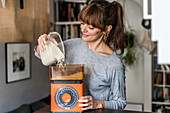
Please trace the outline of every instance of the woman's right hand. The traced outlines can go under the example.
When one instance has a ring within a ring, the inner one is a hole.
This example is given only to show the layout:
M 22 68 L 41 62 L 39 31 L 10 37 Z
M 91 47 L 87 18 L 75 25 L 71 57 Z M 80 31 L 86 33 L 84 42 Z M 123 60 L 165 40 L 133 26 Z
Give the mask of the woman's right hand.
M 53 42 L 57 47 L 58 45 L 58 44 L 56 40 L 54 40 L 56 39 L 51 36 L 50 37 L 50 33 L 49 35 L 45 34 L 41 35 L 38 39 L 38 43 L 37 50 L 36 50 L 39 54 L 41 49 L 41 51 L 44 51 L 46 48 L 46 46 L 45 46 L 47 42 L 48 36 L 49 38 L 49 40 Z M 40 49 L 40 50 L 39 51 L 39 49 Z
M 41 51 L 44 51 L 46 48 L 46 46 L 45 46 L 47 42 L 47 34 L 45 34 L 41 35 L 38 39 L 38 42 L 37 51 L 39 54 L 41 49 Z M 39 49 L 40 49 L 40 50 L 39 50 Z

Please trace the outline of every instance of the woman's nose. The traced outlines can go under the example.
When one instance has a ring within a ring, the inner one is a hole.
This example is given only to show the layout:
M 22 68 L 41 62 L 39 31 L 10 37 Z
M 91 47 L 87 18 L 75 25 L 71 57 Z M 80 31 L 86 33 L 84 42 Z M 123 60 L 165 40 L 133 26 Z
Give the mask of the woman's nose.
M 87 32 L 87 25 L 85 24 L 81 26 L 81 32 Z

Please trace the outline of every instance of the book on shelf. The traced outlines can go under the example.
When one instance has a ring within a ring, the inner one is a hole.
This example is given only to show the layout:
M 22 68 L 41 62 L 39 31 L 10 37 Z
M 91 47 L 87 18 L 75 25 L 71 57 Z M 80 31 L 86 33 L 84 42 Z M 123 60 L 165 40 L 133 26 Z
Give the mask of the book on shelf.
M 61 26 L 61 32 L 62 30 L 61 35 L 63 41 L 66 40 L 66 26 L 64 25 Z
M 59 0 L 58 3 L 58 9 L 56 9 L 60 11 L 55 11 L 59 13 L 58 16 L 59 16 L 59 20 L 57 21 L 78 21 L 78 15 L 81 10 L 86 4 L 87 3 L 82 2 L 84 3 L 71 2 Z
M 67 21 L 71 21 L 71 3 L 66 4 L 68 5 L 67 8 Z
M 168 103 L 170 103 L 170 88 L 165 88 L 164 91 L 164 101 Z
M 64 7 L 68 7 L 67 4 L 64 3 L 66 2 L 58 1 L 58 9 L 56 9 L 60 11 L 55 11 L 59 13 L 58 16 L 59 16 L 59 20 L 56 21 L 66 21 L 67 19 L 67 14 L 68 14 L 66 9 L 64 10 L 63 11 Z
M 151 100 L 155 101 L 160 102 L 170 103 L 170 88 L 166 88 L 164 89 L 161 87 L 154 87 L 153 94 L 153 99 Z
M 75 25 L 73 27 L 74 31 L 73 32 L 74 35 L 72 36 L 75 38 L 80 38 L 80 32 L 81 34 L 80 27 L 81 26 Z
M 79 33 L 78 28 L 78 26 L 74 26 L 74 28 L 72 29 L 74 29 L 73 33 L 74 33 L 73 37 L 78 37 L 78 31 Z
M 153 65 L 154 63 L 153 67 L 154 65 L 154 69 L 159 70 L 161 70 L 161 65 L 158 64 L 157 60 L 157 56 L 154 56 L 153 59 Z
M 165 71 L 165 69 L 164 65 L 159 65 L 161 66 L 161 70 L 164 71 Z
M 170 85 L 170 73 L 167 73 L 166 71 L 165 76 L 165 85 Z
M 161 72 L 154 72 L 154 84 L 163 84 L 163 73 Z
M 166 71 L 170 71 L 170 67 L 168 65 L 164 65 Z
M 65 28 L 67 28 L 66 31 L 67 34 L 66 39 L 71 39 L 72 37 L 71 38 L 72 29 L 70 25 L 69 25 Z
M 81 33 L 80 35 L 81 31 L 80 30 L 80 25 L 62 25 L 61 28 L 60 32 L 61 30 L 61 36 L 63 40 L 65 40 L 73 38 L 80 38 Z
M 164 101 L 164 98 L 163 95 L 164 97 L 163 92 L 163 88 L 161 87 L 154 87 L 153 94 L 153 101 L 160 101 L 160 102 Z

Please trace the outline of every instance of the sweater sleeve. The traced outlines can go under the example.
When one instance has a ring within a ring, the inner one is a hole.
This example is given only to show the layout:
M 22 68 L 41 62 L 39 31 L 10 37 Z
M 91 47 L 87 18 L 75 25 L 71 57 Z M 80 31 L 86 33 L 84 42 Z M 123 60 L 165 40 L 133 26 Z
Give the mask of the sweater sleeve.
M 36 50 L 37 46 L 35 46 L 34 49 L 34 54 L 37 58 L 41 59 L 40 55 Z
M 124 69 L 121 69 L 117 70 L 113 70 L 112 76 L 111 79 L 111 87 L 110 85 L 111 90 L 109 98 L 109 101 L 105 101 L 105 108 L 112 109 L 124 109 L 126 105 L 126 94 L 124 93 L 126 93 L 125 89 L 126 91 L 125 84 L 125 78 Z

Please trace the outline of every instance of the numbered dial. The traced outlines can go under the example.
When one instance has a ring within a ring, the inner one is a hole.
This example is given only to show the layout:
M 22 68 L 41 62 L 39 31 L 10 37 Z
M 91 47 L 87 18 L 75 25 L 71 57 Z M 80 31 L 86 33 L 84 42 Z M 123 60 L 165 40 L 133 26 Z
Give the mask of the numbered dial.
M 58 106 L 63 109 L 68 110 L 73 108 L 77 105 L 79 97 L 77 91 L 73 88 L 69 86 L 64 86 L 60 88 L 59 88 L 55 95 L 55 100 Z

